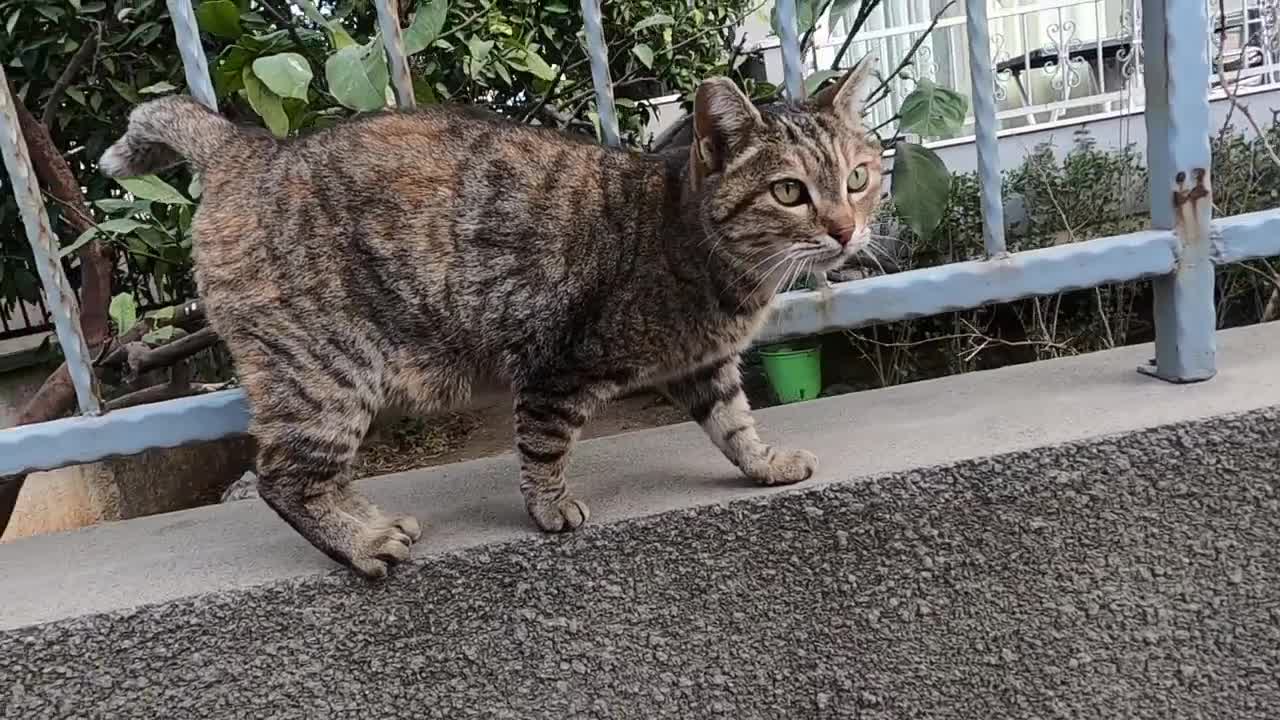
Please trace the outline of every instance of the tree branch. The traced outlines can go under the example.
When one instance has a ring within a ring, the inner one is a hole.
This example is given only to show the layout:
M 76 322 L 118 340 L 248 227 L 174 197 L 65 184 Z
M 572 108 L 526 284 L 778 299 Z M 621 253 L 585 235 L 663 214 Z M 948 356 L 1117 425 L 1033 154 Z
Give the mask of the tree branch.
M 99 37 L 96 33 L 84 41 L 57 79 L 44 108 L 41 119 L 41 123 L 50 133 L 53 128 L 53 120 L 65 94 L 79 72 L 88 61 L 94 57 L 99 43 Z
M 194 333 L 164 345 L 152 348 L 139 341 L 135 341 L 119 344 L 115 350 L 104 359 L 100 367 L 111 367 L 127 363 L 131 376 L 136 377 L 148 372 L 173 365 L 217 344 L 220 340 L 212 328 L 204 327 Z

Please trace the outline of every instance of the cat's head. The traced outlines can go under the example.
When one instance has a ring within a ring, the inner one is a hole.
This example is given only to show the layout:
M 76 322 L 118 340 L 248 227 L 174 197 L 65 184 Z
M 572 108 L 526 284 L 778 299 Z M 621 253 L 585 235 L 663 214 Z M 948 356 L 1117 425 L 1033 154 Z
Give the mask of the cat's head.
M 695 94 L 689 178 L 702 224 L 717 251 L 735 267 L 759 280 L 766 291 L 802 270 L 823 271 L 837 267 L 870 244 L 870 223 L 880 198 L 882 171 L 880 144 L 863 124 L 862 108 L 875 60 L 869 55 L 836 82 L 803 103 L 758 108 L 730 81 L 721 77 L 704 81 Z

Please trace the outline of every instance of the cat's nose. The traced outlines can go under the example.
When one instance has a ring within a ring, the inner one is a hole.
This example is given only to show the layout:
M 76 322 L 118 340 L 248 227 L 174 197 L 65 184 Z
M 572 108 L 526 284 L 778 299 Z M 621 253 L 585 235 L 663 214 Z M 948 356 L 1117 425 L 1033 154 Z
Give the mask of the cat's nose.
M 851 239 L 856 229 L 855 225 L 846 225 L 842 226 L 832 226 L 828 228 L 829 235 L 838 242 L 841 247 L 847 246 Z

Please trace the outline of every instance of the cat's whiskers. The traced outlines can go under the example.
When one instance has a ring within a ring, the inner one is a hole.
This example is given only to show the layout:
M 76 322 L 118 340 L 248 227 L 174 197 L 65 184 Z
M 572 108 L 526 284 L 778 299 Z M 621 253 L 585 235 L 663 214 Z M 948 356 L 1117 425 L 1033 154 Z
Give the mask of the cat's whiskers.
M 886 274 L 885 268 L 874 252 L 878 250 L 883 251 L 873 241 L 867 243 L 859 249 L 859 253 L 876 265 L 881 274 Z
M 785 248 L 782 252 L 788 253 L 775 263 L 765 272 L 761 274 L 759 278 L 749 291 L 743 295 L 741 300 L 735 311 L 741 310 L 746 303 L 756 296 L 757 293 L 768 280 L 785 264 L 790 262 L 794 262 L 794 258 L 790 253 L 791 248 Z M 779 276 L 779 283 L 774 285 L 774 295 L 777 291 L 777 288 L 780 284 L 781 276 Z
M 707 257 L 710 258 L 711 254 L 726 235 L 724 231 L 707 223 L 703 223 L 701 236 L 695 245 L 703 245 L 713 241 Z
M 780 275 L 778 281 L 774 286 L 769 296 L 770 300 L 782 291 L 791 275 L 791 273 L 798 265 L 798 261 L 794 258 L 788 258 L 792 264 L 788 266 L 784 272 Z
M 758 268 L 778 256 L 790 252 L 791 248 L 787 247 L 776 251 L 753 265 L 744 271 L 727 284 L 727 287 L 732 288 Z M 748 257 L 753 259 L 754 255 Z M 764 250 L 759 251 L 764 253 Z

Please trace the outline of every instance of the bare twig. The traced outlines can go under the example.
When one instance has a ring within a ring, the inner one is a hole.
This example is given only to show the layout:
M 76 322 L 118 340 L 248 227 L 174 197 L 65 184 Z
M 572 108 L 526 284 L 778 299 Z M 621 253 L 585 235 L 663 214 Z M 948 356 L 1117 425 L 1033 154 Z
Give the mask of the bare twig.
M 990 346 L 1013 347 L 1026 347 L 1049 348 L 1065 352 L 1074 352 L 1073 348 L 1069 345 L 1049 340 L 1029 340 L 1013 341 L 987 335 L 979 331 L 965 319 L 964 323 L 971 331 L 926 338 L 921 340 L 900 342 L 883 341 L 853 332 L 846 333 L 853 339 L 888 349 L 908 349 L 945 341 L 963 340 L 970 342 L 970 348 L 961 356 L 966 363 L 972 361 L 975 356 Z
M 876 8 L 882 4 L 882 0 L 877 0 L 873 2 L 862 2 L 859 7 L 859 12 L 848 31 L 845 39 L 834 58 L 830 69 L 835 70 L 839 69 L 841 61 L 857 35 Z M 932 26 L 925 34 L 926 35 L 932 30 Z M 933 22 L 936 26 L 937 19 Z
M 107 411 L 114 411 L 130 407 L 195 395 L 211 393 L 232 387 L 232 383 L 212 383 L 178 384 L 172 382 L 153 386 L 125 395 L 106 403 Z
M 1280 318 L 1280 273 L 1277 273 L 1268 266 L 1269 272 L 1265 272 L 1246 263 L 1239 264 L 1243 269 L 1260 277 L 1272 286 L 1272 291 L 1262 313 L 1260 322 L 1270 322 Z

